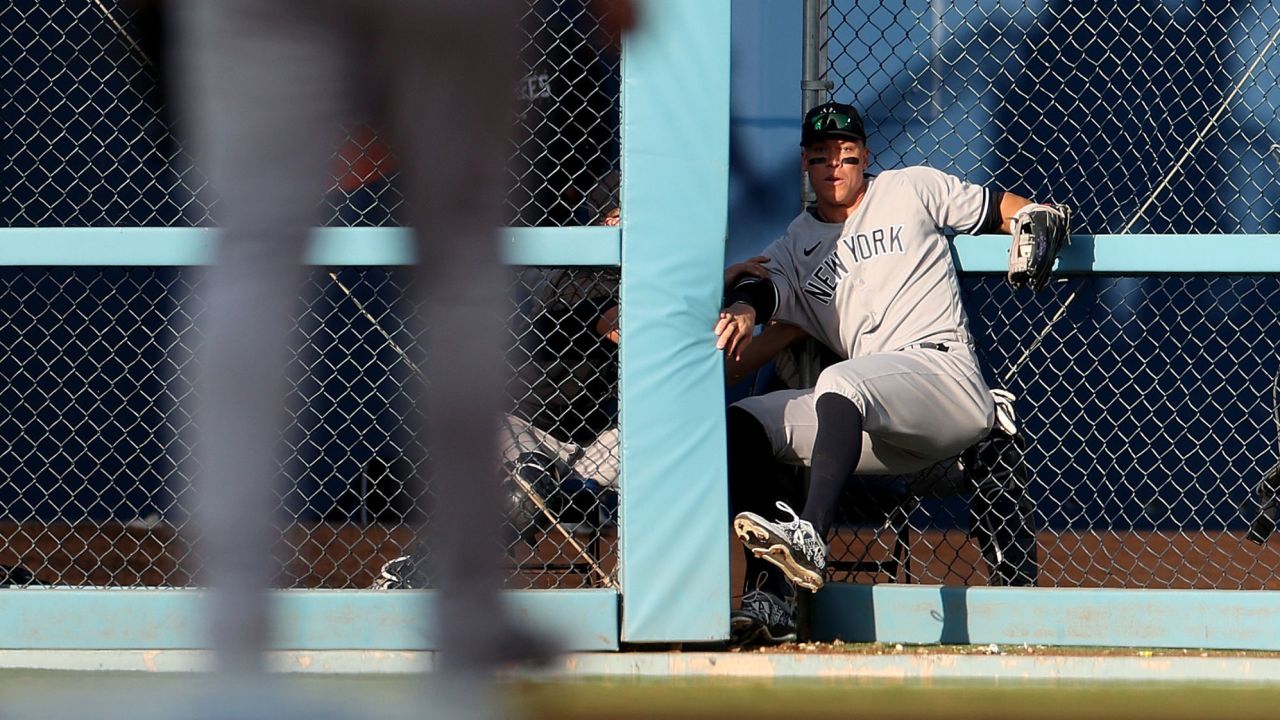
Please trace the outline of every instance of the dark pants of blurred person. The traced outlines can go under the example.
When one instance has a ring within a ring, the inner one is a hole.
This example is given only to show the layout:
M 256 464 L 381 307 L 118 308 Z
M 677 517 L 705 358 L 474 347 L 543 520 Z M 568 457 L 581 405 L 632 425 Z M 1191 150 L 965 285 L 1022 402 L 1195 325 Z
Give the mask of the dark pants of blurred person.
M 501 404 L 503 284 L 496 239 L 510 122 L 515 20 L 513 0 L 175 0 L 174 53 L 183 127 L 218 196 L 213 217 L 225 229 L 207 284 L 198 414 L 197 546 L 212 594 L 212 642 L 219 668 L 230 674 L 258 674 L 271 630 L 265 591 L 279 572 L 271 551 L 280 541 L 274 517 L 278 504 L 280 430 L 285 417 L 287 343 L 300 289 L 305 242 L 329 179 L 326 172 L 340 125 L 355 112 L 388 128 L 400 159 L 419 260 L 415 294 L 426 326 L 427 387 L 423 388 L 435 509 L 432 538 L 440 605 L 433 623 L 441 643 L 441 669 L 485 672 L 501 661 L 534 653 L 535 643 L 524 644 L 499 606 L 500 567 L 495 432 Z

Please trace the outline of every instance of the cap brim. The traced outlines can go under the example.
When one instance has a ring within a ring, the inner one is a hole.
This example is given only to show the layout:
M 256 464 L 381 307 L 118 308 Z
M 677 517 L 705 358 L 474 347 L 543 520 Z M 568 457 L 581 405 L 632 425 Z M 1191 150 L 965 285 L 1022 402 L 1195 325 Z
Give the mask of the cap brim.
M 830 130 L 817 131 L 813 130 L 802 133 L 801 145 L 806 145 L 816 142 L 832 139 L 859 141 L 865 141 L 865 135 L 846 129 Z

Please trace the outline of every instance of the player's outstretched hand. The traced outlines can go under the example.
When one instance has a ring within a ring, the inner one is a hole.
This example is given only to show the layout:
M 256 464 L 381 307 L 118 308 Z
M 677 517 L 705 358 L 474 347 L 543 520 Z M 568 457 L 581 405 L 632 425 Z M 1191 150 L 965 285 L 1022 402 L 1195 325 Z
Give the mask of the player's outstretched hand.
M 1055 262 L 1061 252 L 1070 242 L 1070 209 L 1062 205 L 1032 203 L 1021 208 L 1010 218 L 1010 232 L 1013 238 L 1009 258 L 1008 282 L 1013 288 L 1029 287 L 1037 293 L 1051 281 Z
M 737 360 L 741 358 L 742 351 L 751 341 L 753 336 L 756 316 L 755 309 L 745 303 L 736 303 L 720 311 L 719 318 L 715 328 L 715 332 L 717 339 L 716 349 L 724 350 L 727 356 Z
M 769 272 L 763 265 L 770 262 L 770 258 L 763 256 L 754 256 L 742 262 L 736 263 L 726 268 L 724 272 L 724 285 L 727 290 L 738 280 L 745 276 L 752 276 L 763 279 L 768 278 Z

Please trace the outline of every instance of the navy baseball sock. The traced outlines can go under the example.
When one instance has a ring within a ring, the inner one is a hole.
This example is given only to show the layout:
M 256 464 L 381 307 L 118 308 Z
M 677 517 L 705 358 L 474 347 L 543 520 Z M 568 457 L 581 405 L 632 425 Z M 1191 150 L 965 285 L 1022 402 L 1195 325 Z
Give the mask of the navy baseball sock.
M 726 413 L 727 452 L 730 510 L 731 518 L 740 512 L 749 511 L 768 517 L 776 517 L 778 513 L 775 504 L 778 500 L 795 503 L 780 479 L 782 472 L 780 464 L 774 457 L 766 431 L 757 419 L 747 411 L 731 406 Z M 744 549 L 746 560 L 744 591 L 760 589 L 782 597 L 790 597 L 794 592 L 781 570 Z
M 862 450 L 863 415 L 857 406 L 849 399 L 834 393 L 825 393 L 816 400 L 817 429 L 807 498 L 801 518 L 812 523 L 821 538 L 825 539 L 847 480 L 855 472 Z

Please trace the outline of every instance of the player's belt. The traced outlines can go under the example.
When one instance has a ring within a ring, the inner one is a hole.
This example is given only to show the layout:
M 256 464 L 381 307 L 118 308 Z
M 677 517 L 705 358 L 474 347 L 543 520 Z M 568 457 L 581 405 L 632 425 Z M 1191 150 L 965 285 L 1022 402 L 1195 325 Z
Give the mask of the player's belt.
M 945 343 L 933 342 L 921 342 L 908 345 L 900 348 L 900 351 L 904 351 L 918 349 L 922 349 L 933 350 L 941 352 L 949 352 L 949 345 Z

